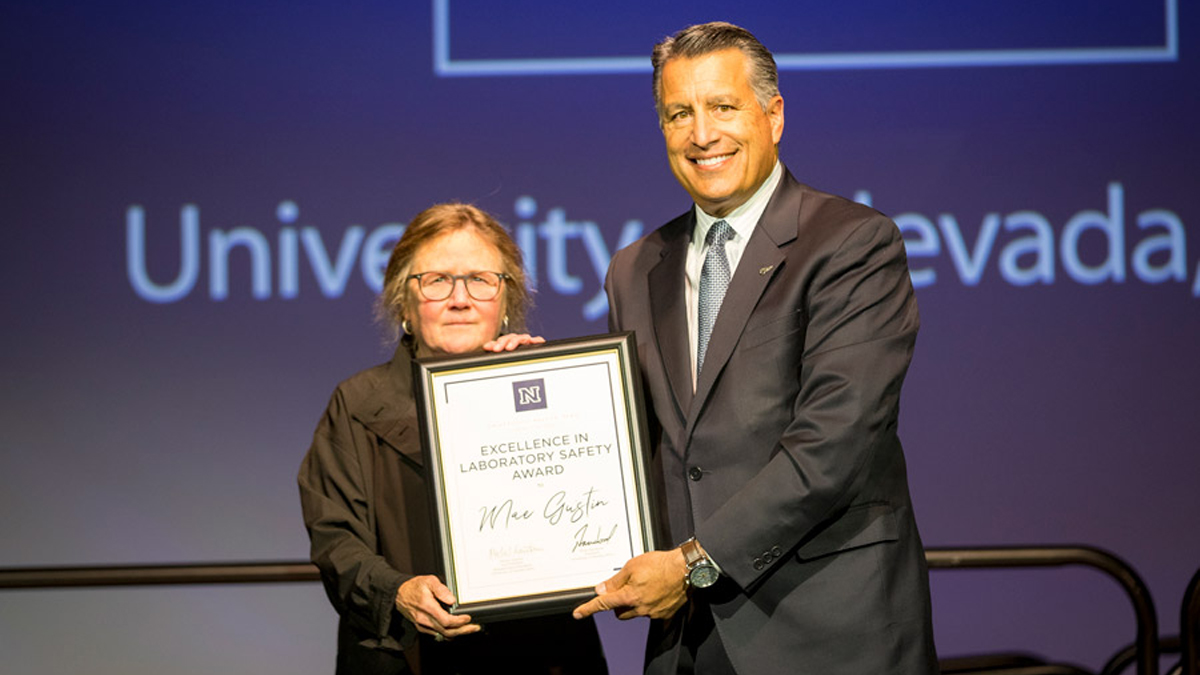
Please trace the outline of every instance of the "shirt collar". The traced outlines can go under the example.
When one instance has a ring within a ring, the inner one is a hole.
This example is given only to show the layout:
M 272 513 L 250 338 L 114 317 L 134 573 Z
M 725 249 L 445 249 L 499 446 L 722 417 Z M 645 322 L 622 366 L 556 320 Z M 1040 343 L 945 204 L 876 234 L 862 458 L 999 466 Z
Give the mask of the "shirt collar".
M 782 177 L 782 164 L 777 160 L 769 176 L 749 199 L 725 217 L 721 218 L 710 215 L 695 204 L 696 223 L 693 232 L 693 243 L 702 245 L 709 230 L 714 223 L 724 219 L 734 230 L 739 240 L 745 241 L 753 232 Z

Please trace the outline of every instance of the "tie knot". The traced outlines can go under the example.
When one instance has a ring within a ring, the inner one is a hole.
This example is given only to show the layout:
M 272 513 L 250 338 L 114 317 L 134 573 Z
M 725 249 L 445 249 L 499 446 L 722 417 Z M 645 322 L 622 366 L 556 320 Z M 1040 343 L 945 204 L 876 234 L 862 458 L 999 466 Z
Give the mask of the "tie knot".
M 730 225 L 724 220 L 719 220 L 712 225 L 706 236 L 706 243 L 710 246 L 714 246 L 723 247 L 726 242 L 732 239 L 734 235 L 734 231 Z

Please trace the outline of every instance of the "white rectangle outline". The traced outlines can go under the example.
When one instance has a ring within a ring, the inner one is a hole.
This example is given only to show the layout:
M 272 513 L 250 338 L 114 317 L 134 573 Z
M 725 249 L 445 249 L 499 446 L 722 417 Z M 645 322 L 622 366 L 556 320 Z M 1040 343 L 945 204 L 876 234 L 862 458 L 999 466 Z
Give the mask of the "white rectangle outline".
M 1177 0 L 1164 0 L 1166 13 L 1164 45 L 1158 46 L 1097 48 L 1008 49 L 796 54 L 774 54 L 779 70 L 826 70 L 1014 66 L 1033 66 L 1165 62 L 1178 60 L 1178 31 Z M 433 67 L 439 77 L 643 73 L 651 71 L 650 57 L 578 57 L 566 58 L 451 60 L 450 54 L 449 0 L 433 0 Z

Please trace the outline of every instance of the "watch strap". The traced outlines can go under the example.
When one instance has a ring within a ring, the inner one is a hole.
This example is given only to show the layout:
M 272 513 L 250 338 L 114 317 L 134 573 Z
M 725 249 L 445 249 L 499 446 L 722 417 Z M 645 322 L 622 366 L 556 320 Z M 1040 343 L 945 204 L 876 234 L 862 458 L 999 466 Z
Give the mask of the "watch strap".
M 691 537 L 680 545 L 680 549 L 685 557 L 685 562 L 689 570 L 698 563 L 707 559 L 695 537 Z

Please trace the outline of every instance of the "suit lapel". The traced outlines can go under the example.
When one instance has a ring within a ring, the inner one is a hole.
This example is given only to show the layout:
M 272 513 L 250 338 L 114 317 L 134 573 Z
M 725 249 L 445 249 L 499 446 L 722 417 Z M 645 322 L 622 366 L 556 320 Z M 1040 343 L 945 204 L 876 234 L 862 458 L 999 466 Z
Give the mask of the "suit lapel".
M 727 363 L 760 299 L 770 282 L 780 271 L 785 259 L 786 246 L 796 239 L 801 192 L 798 185 L 786 169 L 780 184 L 750 237 L 724 298 L 710 337 L 703 367 L 698 375 L 695 394 L 687 416 L 686 435 L 690 438 L 691 432 L 720 373 Z
M 656 343 L 675 399 L 680 420 L 685 419 L 693 398 L 692 381 L 692 368 L 686 308 L 686 262 L 688 241 L 694 224 L 694 212 L 690 210 L 687 214 L 661 229 L 664 240 L 661 260 L 649 273 L 650 303 Z

